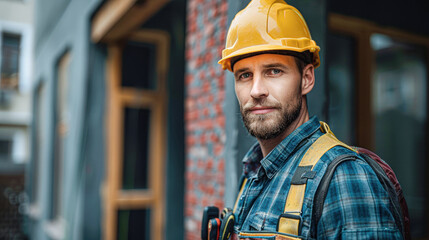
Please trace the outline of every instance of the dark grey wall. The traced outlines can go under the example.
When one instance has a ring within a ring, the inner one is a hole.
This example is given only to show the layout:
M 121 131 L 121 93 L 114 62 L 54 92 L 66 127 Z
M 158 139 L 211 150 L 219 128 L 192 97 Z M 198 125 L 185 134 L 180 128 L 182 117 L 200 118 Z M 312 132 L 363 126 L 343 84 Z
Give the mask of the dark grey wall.
M 55 27 L 65 10 L 70 1 L 71 0 L 54 0 L 56 1 L 48 0 L 35 0 L 35 40 L 36 52 L 41 49 L 38 47 L 40 43 L 44 41 Z
M 87 101 L 85 113 L 85 123 L 83 136 L 82 160 L 81 164 L 79 165 L 80 173 L 84 183 L 83 223 L 82 232 L 83 239 L 102 239 L 102 226 L 103 222 L 102 217 L 102 201 L 100 191 L 104 177 L 106 160 L 105 155 L 105 140 L 106 138 L 105 125 L 100 123 L 105 123 L 106 89 L 105 62 L 107 55 L 106 48 L 102 45 L 90 45 L 89 52 L 89 69 L 92 70 L 88 73 L 87 90 L 86 94 Z
M 301 13 L 306 21 L 311 33 L 313 39 L 321 49 L 319 53 L 321 60 L 321 65 L 315 70 L 316 80 L 315 86 L 312 91 L 308 95 L 308 104 L 310 116 L 317 115 L 321 121 L 322 120 L 326 121 L 328 102 L 326 91 L 326 68 L 327 66 L 325 61 L 326 45 L 327 19 L 327 5 L 326 0 L 288 0 L 287 2 L 298 9 Z
M 90 42 L 91 15 L 102 0 L 37 0 L 36 5 L 36 34 L 34 75 L 35 87 L 43 80 L 47 102 L 48 116 L 42 116 L 45 132 L 45 139 L 40 150 L 43 156 L 39 160 L 39 197 L 37 205 L 40 212 L 37 216 L 33 216 L 31 220 L 32 229 L 30 235 L 35 239 L 49 239 L 49 235 L 44 226 L 51 220 L 49 211 L 51 207 L 52 163 L 55 141 L 54 125 L 56 88 L 57 77 L 55 73 L 58 61 L 65 52 L 69 51 L 71 59 L 69 67 L 67 88 L 67 102 L 69 111 L 68 126 L 69 131 L 64 142 L 64 162 L 62 167 L 61 198 L 62 202 L 61 211 L 66 224 L 64 235 L 66 239 L 83 239 L 84 218 L 91 214 L 98 215 L 102 206 L 97 199 L 100 192 L 99 181 L 86 186 L 85 181 L 86 176 L 95 181 L 102 178 L 98 174 L 105 174 L 103 169 L 90 169 L 98 172 L 94 174 L 85 171 L 85 167 L 91 167 L 100 168 L 100 161 L 105 159 L 102 154 L 104 143 L 100 131 L 104 131 L 103 126 L 98 124 L 98 129 L 90 129 L 90 133 L 84 130 L 94 121 L 93 116 L 86 116 L 88 111 L 94 111 L 90 114 L 101 114 L 97 117 L 103 117 L 103 104 L 94 104 L 92 109 L 87 109 L 88 81 L 92 80 L 90 74 L 98 74 L 103 77 L 104 72 L 103 67 L 91 65 L 89 57 L 91 41 Z M 95 197 L 86 202 L 85 192 L 90 186 Z M 92 152 L 85 152 L 87 141 L 92 142 Z M 84 212 L 84 207 L 91 207 L 92 212 Z M 89 134 L 95 134 L 89 139 L 85 139 Z M 87 160 L 90 155 L 95 159 Z M 97 90 L 103 90 L 102 85 Z M 96 102 L 93 98 L 89 101 Z M 38 89 L 33 89 L 34 93 Z M 88 161 L 88 165 L 83 162 Z

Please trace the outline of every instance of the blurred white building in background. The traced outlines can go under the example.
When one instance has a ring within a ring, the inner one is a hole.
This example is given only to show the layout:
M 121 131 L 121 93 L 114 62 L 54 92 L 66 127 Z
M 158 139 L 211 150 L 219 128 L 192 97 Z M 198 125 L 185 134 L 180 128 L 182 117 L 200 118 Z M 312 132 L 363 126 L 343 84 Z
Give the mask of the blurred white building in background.
M 0 159 L 4 159 L 8 158 L 12 163 L 24 163 L 28 158 L 28 127 L 30 122 L 31 106 L 31 83 L 33 60 L 33 0 L 0 0 L 0 69 L 1 73 L 0 86 Z
M 31 118 L 31 92 L 33 61 L 33 24 L 34 0 L 0 0 L 0 115 L 0 239 L 20 239 L 25 238 L 22 232 L 23 215 L 27 198 L 24 192 L 25 178 L 25 167 L 29 159 L 30 146 L 29 142 Z

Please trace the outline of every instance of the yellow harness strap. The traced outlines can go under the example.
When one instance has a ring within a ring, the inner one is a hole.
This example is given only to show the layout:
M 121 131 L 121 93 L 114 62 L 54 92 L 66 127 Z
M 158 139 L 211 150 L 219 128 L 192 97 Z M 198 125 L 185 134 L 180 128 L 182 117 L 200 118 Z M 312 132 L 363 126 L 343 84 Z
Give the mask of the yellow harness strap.
M 278 232 L 296 235 L 299 236 L 299 227 L 302 220 L 301 218 L 301 214 L 304 198 L 306 187 L 306 180 L 305 183 L 299 184 L 294 184 L 292 183 L 287 197 L 283 215 L 279 218 Z M 306 167 L 311 170 L 318 161 L 327 151 L 336 146 L 342 146 L 354 151 L 351 147 L 339 141 L 331 131 L 326 123 L 320 121 L 321 125 L 321 129 L 325 134 L 318 138 L 310 147 L 306 152 L 301 161 L 298 167 Z
M 236 207 L 237 209 L 238 202 L 240 198 L 243 193 L 244 187 L 247 181 L 247 178 L 244 178 L 243 182 L 242 182 L 238 196 L 234 205 L 233 212 L 235 213 L 236 211 Z

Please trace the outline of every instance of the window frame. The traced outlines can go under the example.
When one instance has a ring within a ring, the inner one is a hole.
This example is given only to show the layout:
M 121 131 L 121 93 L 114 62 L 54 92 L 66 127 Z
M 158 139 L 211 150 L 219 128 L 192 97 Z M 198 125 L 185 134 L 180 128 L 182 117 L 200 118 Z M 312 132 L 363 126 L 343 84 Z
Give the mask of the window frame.
M 328 24 L 329 31 L 350 36 L 354 38 L 356 42 L 356 93 L 356 125 L 355 133 L 357 145 L 370 149 L 374 149 L 375 144 L 374 133 L 372 103 L 371 104 L 372 89 L 371 80 L 374 69 L 372 62 L 374 58 L 374 52 L 371 47 L 370 42 L 370 38 L 372 34 L 377 33 L 387 35 L 393 38 L 421 46 L 426 48 L 426 55 L 429 56 L 429 38 L 424 37 L 399 30 L 391 28 L 384 28 L 368 21 L 356 18 L 333 13 L 329 13 Z M 428 75 L 429 77 L 429 60 L 427 63 Z
M 54 220 L 62 218 L 62 187 L 64 172 L 64 167 L 65 145 L 68 129 L 68 119 L 64 118 L 64 113 L 69 111 L 69 106 L 67 96 L 68 96 L 67 85 L 70 82 L 71 54 L 70 50 L 66 50 L 63 54 L 61 54 L 56 64 L 55 77 L 54 112 L 55 133 L 54 140 L 52 168 L 52 194 L 52 198 L 50 218 Z
M 64 119 L 62 115 L 65 107 L 67 112 L 69 108 L 67 90 L 60 89 L 70 82 L 70 70 L 72 66 L 72 52 L 70 49 L 66 48 L 59 56 L 55 64 L 54 77 L 53 94 L 50 96 L 53 102 L 52 107 L 52 115 L 54 126 L 54 131 L 52 131 L 52 147 L 50 159 L 50 166 L 49 199 L 48 215 L 46 220 L 43 224 L 43 229 L 50 238 L 55 239 L 64 239 L 66 232 L 66 221 L 64 217 L 63 207 L 64 201 L 64 173 L 65 157 L 66 143 L 68 135 L 68 119 Z
M 106 111 L 107 151 L 106 175 L 103 188 L 104 212 L 104 237 L 108 240 L 116 238 L 117 230 L 117 210 L 150 209 L 151 215 L 151 239 L 163 239 L 164 226 L 165 192 L 165 155 L 166 151 L 167 101 L 166 82 L 169 58 L 169 36 L 167 32 L 156 30 L 142 30 L 131 33 L 127 40 L 145 42 L 155 45 L 156 75 L 156 88 L 152 90 L 140 89 L 121 86 L 122 69 L 121 69 L 124 41 L 112 43 L 108 45 L 107 70 L 107 107 Z M 147 108 L 151 110 L 149 145 L 148 170 L 149 168 L 148 188 L 141 190 L 122 190 L 123 154 L 123 111 L 127 107 Z
M 372 49 L 370 39 L 371 35 L 377 33 L 386 35 L 397 40 L 417 45 L 425 48 L 427 76 L 429 82 L 429 38 L 392 28 L 383 27 L 368 21 L 348 16 L 333 13 L 329 13 L 328 18 L 328 30 L 333 33 L 342 34 L 355 38 L 356 44 L 356 57 L 355 66 L 356 78 L 355 101 L 356 105 L 355 124 L 356 122 L 355 130 L 356 142 L 357 146 L 361 146 L 370 149 L 375 149 L 375 144 L 374 115 L 372 103 L 373 90 L 372 81 L 372 77 L 375 70 L 373 60 L 376 54 Z M 427 142 L 429 138 L 429 118 L 426 122 L 425 137 Z M 429 148 L 424 151 L 426 156 L 423 161 L 427 162 L 429 155 Z M 429 93 L 426 100 L 426 110 L 429 114 Z M 429 186 L 429 179 L 427 176 L 424 185 Z M 429 227 L 429 218 L 427 218 L 427 227 Z M 427 172 L 429 170 L 429 166 L 425 166 Z M 424 238 L 428 237 L 427 232 Z M 429 83 L 426 87 L 429 88 Z

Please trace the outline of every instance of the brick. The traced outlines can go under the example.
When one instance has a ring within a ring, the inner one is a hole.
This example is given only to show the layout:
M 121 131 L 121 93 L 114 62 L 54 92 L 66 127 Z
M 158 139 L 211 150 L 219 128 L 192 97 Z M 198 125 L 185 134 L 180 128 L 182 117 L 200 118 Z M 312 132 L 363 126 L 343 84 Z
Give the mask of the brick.
M 223 153 L 224 147 L 224 145 L 222 144 L 218 144 L 218 143 L 214 145 L 214 152 L 215 156 L 219 156 Z
M 221 162 L 220 160 L 217 167 L 218 171 L 219 171 L 223 172 L 224 170 L 225 162 L 223 159 Z
M 208 169 L 212 169 L 214 165 L 213 160 L 212 158 L 208 158 L 207 161 L 207 166 L 206 166 Z
M 225 142 L 225 119 L 223 108 L 225 97 L 225 86 L 224 73 L 216 61 L 220 59 L 226 33 L 227 9 L 227 0 L 188 0 L 188 6 L 186 48 L 186 76 L 185 80 L 186 96 L 185 102 L 186 170 L 185 226 L 186 232 L 186 239 L 199 239 L 202 209 L 206 205 L 215 205 L 221 208 L 223 204 L 225 177 L 224 172 L 225 160 L 224 156 Z

